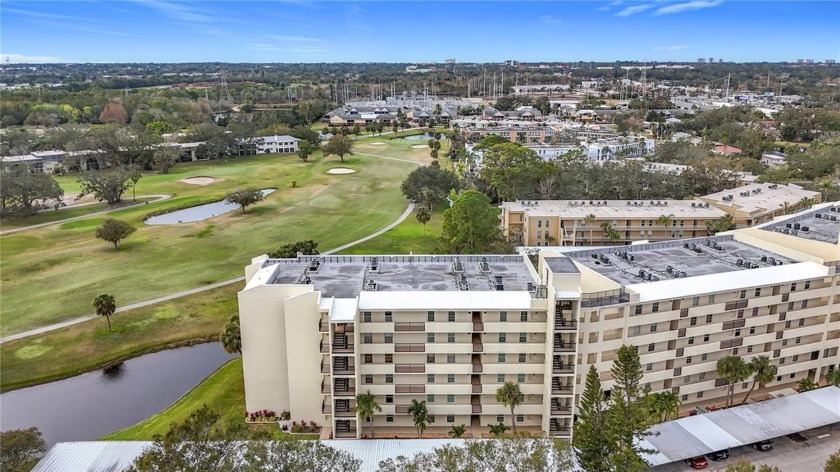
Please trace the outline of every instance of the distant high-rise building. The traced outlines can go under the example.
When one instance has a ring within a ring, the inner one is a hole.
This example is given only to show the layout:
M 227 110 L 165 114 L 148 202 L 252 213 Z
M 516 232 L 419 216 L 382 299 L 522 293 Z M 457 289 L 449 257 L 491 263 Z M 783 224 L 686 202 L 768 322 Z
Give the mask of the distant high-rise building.
M 836 60 L 832 59 L 827 59 L 826 61 L 825 59 L 825 64 L 828 65 L 832 65 L 836 64 Z
M 706 59 L 702 57 L 700 58 L 698 58 L 697 61 L 699 63 L 705 63 L 706 61 Z
M 719 63 L 723 63 L 725 61 L 722 59 L 723 58 L 719 59 L 718 60 Z
M 456 62 L 454 58 L 449 58 L 451 59 L 445 59 L 445 63 L 448 64 L 454 64 Z
M 803 59 L 797 59 L 796 62 L 797 64 L 801 64 L 805 62 L 805 60 Z
M 714 59 L 713 57 L 709 57 L 708 62 L 710 63 L 714 63 Z
M 814 59 L 805 59 L 805 63 L 808 64 L 813 64 L 815 62 Z
M 504 60 L 504 65 L 513 66 L 517 66 L 519 65 L 519 61 L 515 60 L 506 60 L 505 62 Z

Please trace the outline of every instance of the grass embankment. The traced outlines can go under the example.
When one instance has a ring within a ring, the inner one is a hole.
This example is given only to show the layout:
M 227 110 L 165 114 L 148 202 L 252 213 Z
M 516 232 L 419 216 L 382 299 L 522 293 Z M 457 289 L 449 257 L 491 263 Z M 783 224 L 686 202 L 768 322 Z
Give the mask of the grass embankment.
M 228 425 L 245 425 L 245 408 L 244 384 L 241 357 L 229 361 L 169 407 L 157 414 L 135 425 L 105 436 L 101 440 L 151 440 L 157 434 L 165 434 L 172 423 L 182 423 L 194 411 L 204 405 L 222 414 L 221 422 Z M 318 439 L 318 435 L 291 435 L 282 433 L 276 423 L 263 425 L 248 424 L 248 428 L 265 430 L 273 433 L 277 439 Z
M 119 306 L 240 276 L 243 268 L 251 258 L 288 242 L 304 239 L 315 239 L 323 250 L 355 240 L 382 228 L 399 216 L 406 204 L 398 186 L 416 164 L 359 155 L 346 157 L 343 164 L 333 157 L 325 158 L 318 152 L 306 164 L 295 155 L 264 155 L 201 163 L 178 164 L 170 174 L 145 174 L 138 184 L 137 194 L 171 194 L 174 198 L 158 203 L 119 211 L 115 216 L 136 226 L 137 232 L 120 244 L 118 251 L 109 244 L 94 239 L 93 232 L 104 218 L 97 216 L 0 237 L 0 271 L 2 275 L 2 323 L 0 334 L 6 335 L 92 313 L 91 302 L 100 293 L 113 294 Z M 276 186 L 279 190 L 245 213 L 233 212 L 201 222 L 172 225 L 145 226 L 142 219 L 149 213 L 223 197 L 228 191 L 245 186 L 264 188 Z M 420 162 L 428 160 L 428 149 L 415 150 L 406 147 L 405 140 L 381 140 L 385 145 L 372 146 L 379 138 L 362 138 L 357 144 L 357 150 L 376 149 L 375 154 Z M 189 185 L 180 180 L 192 176 L 209 176 L 218 180 L 206 186 Z M 65 176 L 58 179 L 68 193 L 78 189 L 74 176 Z M 330 175 L 325 172 L 334 167 L 347 167 L 358 171 L 348 175 Z
M 0 387 L 2 391 L 29 386 L 72 376 L 147 353 L 175 346 L 216 339 L 230 317 L 238 312 L 236 292 L 242 288 L 241 282 L 231 285 L 165 302 L 116 314 L 111 317 L 113 331 L 109 333 L 106 320 L 96 319 L 40 335 L 7 342 L 0 345 L 0 357 L 2 361 L 0 372 Z

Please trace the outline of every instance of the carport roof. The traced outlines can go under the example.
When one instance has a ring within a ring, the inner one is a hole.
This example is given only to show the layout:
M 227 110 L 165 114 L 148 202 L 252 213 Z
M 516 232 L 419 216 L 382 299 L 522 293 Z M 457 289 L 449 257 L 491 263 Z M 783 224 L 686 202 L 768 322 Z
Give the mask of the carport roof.
M 652 467 L 753 443 L 840 422 L 840 388 L 831 386 L 798 394 L 679 419 L 655 425 L 649 430 L 651 434 L 640 441 L 640 447 L 656 452 L 641 455 Z

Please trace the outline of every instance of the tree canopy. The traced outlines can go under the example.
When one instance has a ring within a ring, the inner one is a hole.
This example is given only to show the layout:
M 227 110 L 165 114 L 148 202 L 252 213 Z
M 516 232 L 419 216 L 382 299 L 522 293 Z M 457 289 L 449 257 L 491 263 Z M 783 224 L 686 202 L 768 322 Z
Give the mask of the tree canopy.
M 85 172 L 78 177 L 77 181 L 81 187 L 81 192 L 77 199 L 89 194 L 93 194 L 98 201 L 106 201 L 110 204 L 119 203 L 122 199 L 122 194 L 135 184 L 132 178 L 134 174 L 131 170 L 123 168 L 117 168 L 110 170 Z
M 338 134 L 330 138 L 323 147 L 324 156 L 337 155 L 343 164 L 344 161 L 344 155 L 353 155 L 353 147 L 354 143 L 352 139 L 346 136 Z
M 64 193 L 56 180 L 50 175 L 43 173 L 33 173 L 23 167 L 4 167 L 0 171 L 0 214 L 5 215 L 28 216 L 33 214 L 37 211 L 36 202 L 47 204 L 54 202 L 59 202 Z
M 268 253 L 269 258 L 296 258 L 299 252 L 305 255 L 315 255 L 319 254 L 318 249 L 318 243 L 313 240 L 303 240 L 292 243 L 285 244 L 274 251 Z
M 22 472 L 29 471 L 34 465 L 39 457 L 48 449 L 40 431 L 36 427 L 26 429 L 17 429 L 0 432 L 0 470 L 7 472 Z
M 240 206 L 244 215 L 245 212 L 245 208 L 262 201 L 265 197 L 261 189 L 249 188 L 247 189 L 239 189 L 228 194 L 225 198 L 226 201 Z
M 408 175 L 401 185 L 401 190 L 404 196 L 410 200 L 416 202 L 422 202 L 428 206 L 430 202 L 428 201 L 430 196 L 440 199 L 448 195 L 451 189 L 457 191 L 461 189 L 461 182 L 457 175 L 451 171 L 432 166 L 423 166 L 415 169 Z
M 115 249 L 118 249 L 118 243 L 132 234 L 136 232 L 136 228 L 128 223 L 123 221 L 111 218 L 106 218 L 101 225 L 97 227 L 95 232 L 96 238 L 104 240 L 113 243 Z
M 444 220 L 441 237 L 442 253 L 469 254 L 511 252 L 510 244 L 505 241 L 498 222 L 498 209 L 491 204 L 489 198 L 476 190 L 471 189 L 460 194 L 456 199 L 452 207 L 444 211 L 443 216 Z

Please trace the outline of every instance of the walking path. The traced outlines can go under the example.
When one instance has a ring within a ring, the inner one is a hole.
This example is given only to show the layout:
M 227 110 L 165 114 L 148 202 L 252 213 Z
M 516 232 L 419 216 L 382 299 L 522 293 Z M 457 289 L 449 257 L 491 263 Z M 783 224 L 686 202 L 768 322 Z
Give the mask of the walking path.
M 117 208 L 108 209 L 79 216 L 56 221 L 49 222 L 28 226 L 8 230 L 4 231 L 0 231 L 0 235 L 5 235 L 30 230 L 47 226 L 60 224 L 76 220 L 82 219 L 101 214 L 137 207 L 143 205 L 159 202 L 171 198 L 171 195 L 163 194 L 158 194 L 156 195 L 140 195 L 139 198 L 146 198 L 151 197 L 157 199 L 146 202 L 138 203 Z M 75 208 L 76 206 L 72 206 L 70 207 L 66 207 L 66 209 Z M 79 205 L 78 206 L 89 205 L 90 203 Z
M 235 283 L 244 281 L 244 276 L 239 277 L 192 289 L 148 300 L 119 307 L 115 310 L 117 313 L 158 303 L 214 289 Z M 0 338 L 0 344 L 10 341 L 48 332 L 63 328 L 94 319 L 98 316 L 96 314 L 89 315 L 34 329 Z M 330 255 L 374 238 L 392 229 L 404 221 L 414 211 L 415 203 L 410 203 L 401 216 L 387 226 L 362 238 L 322 253 L 324 255 Z M 74 218 L 63 221 L 70 221 Z
M 353 153 L 357 155 L 362 155 L 366 156 L 379 158 L 396 161 L 409 163 L 417 165 L 423 165 L 423 163 L 416 161 L 386 156 L 374 154 L 358 152 Z

